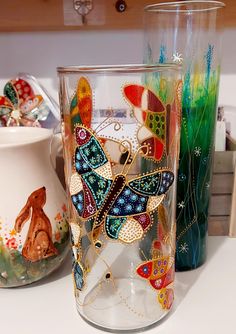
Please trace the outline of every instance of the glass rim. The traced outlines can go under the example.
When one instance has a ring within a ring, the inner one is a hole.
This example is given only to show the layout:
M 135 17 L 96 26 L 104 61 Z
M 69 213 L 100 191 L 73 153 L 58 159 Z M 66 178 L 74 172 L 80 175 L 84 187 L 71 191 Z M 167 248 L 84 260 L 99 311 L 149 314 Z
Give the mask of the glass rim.
M 170 13 L 178 11 L 178 13 L 202 12 L 215 10 L 226 7 L 226 4 L 220 1 L 206 0 L 208 1 L 200 0 L 196 0 L 190 1 L 192 0 L 188 0 L 186 1 L 178 1 L 164 2 L 148 5 L 144 7 L 144 11 L 149 12 L 168 12 Z M 185 6 L 188 5 L 188 8 L 184 8 L 182 9 L 180 8 Z M 196 6 L 199 5 L 199 7 Z M 201 4 L 202 8 L 200 6 Z
M 86 74 L 97 73 L 121 73 L 119 74 L 126 73 L 136 73 L 161 72 L 166 70 L 170 70 L 179 71 L 182 69 L 182 66 L 178 64 L 170 63 L 160 64 L 162 63 L 158 63 L 156 64 L 135 64 L 115 65 L 111 65 L 81 66 L 69 66 L 57 67 L 57 73 L 60 74 L 67 74 L 82 73 Z

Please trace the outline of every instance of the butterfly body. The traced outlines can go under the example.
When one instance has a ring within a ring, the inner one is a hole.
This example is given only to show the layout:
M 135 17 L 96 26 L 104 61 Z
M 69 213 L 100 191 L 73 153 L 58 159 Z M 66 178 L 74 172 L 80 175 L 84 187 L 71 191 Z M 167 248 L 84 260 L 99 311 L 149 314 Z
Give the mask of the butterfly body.
M 110 191 L 109 192 L 104 201 L 97 214 L 96 219 L 95 226 L 99 226 L 103 223 L 104 219 L 110 211 L 115 201 L 122 191 L 127 181 L 125 176 L 121 174 L 117 174 L 119 175 L 116 175 L 111 185 Z

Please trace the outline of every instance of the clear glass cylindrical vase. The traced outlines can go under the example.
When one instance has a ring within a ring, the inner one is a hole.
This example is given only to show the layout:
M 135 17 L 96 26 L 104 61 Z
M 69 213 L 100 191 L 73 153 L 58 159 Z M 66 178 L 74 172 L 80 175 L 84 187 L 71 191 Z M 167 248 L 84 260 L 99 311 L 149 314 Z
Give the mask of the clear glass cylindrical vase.
M 70 221 L 72 239 L 73 275 L 77 308 L 81 316 L 93 325 L 109 330 L 132 330 L 144 328 L 157 322 L 170 310 L 173 300 L 175 237 L 175 185 L 179 146 L 179 135 L 181 88 L 178 65 L 151 66 L 141 65 L 94 67 L 73 67 L 59 68 L 61 109 L 66 181 L 68 189 Z
M 162 63 L 171 62 L 183 65 L 182 119 L 180 149 L 180 158 L 177 191 L 177 224 L 176 269 L 182 271 L 196 268 L 206 260 L 206 248 L 211 187 L 212 163 L 214 152 L 214 143 L 220 70 L 220 27 L 219 20 L 223 3 L 216 1 L 178 1 L 180 2 L 159 3 L 145 7 L 145 38 L 144 61 L 148 63 Z

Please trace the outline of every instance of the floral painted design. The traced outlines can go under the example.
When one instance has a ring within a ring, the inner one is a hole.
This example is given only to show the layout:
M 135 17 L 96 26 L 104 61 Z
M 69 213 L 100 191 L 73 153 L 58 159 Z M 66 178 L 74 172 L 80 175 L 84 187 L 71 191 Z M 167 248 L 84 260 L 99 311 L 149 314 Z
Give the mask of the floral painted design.
M 54 234 L 54 237 L 57 242 L 61 242 L 64 238 L 68 236 L 69 232 L 68 221 L 68 216 L 67 209 L 65 204 L 63 204 L 63 205 L 61 208 L 62 211 L 57 213 L 57 214 L 54 218 L 56 225 L 56 230 Z
M 6 83 L 3 90 L 4 96 L 0 96 L 0 126 L 30 126 L 41 127 L 40 121 L 46 120 L 49 114 L 49 110 L 44 102 L 42 95 L 35 95 L 33 90 L 29 83 L 22 79 L 17 78 Z
M 8 239 L 7 243 L 6 241 L 6 246 L 10 249 L 17 249 L 18 247 L 17 243 L 16 238 L 12 237 L 11 239 Z

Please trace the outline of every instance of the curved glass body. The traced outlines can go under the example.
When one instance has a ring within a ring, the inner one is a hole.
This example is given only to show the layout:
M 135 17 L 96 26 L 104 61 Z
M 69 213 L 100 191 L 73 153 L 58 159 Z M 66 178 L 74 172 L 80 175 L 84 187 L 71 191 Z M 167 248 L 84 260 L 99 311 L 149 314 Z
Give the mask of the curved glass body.
M 217 25 L 219 20 L 220 8 L 224 7 L 223 3 L 215 1 L 181 1 L 146 6 L 145 11 L 145 53 L 144 60 L 148 63 L 160 63 L 171 62 L 183 65 L 182 123 L 181 130 L 180 158 L 177 191 L 177 234 L 176 257 L 176 269 L 182 271 L 196 268 L 206 260 L 206 249 L 210 193 L 211 187 L 212 161 L 214 150 L 214 142 L 220 69 L 220 32 Z
M 174 296 L 175 206 L 175 178 L 178 158 L 181 86 L 178 67 L 165 65 L 161 66 L 130 65 L 122 66 L 85 68 L 79 67 L 59 68 L 60 88 L 66 179 L 68 189 L 70 213 L 70 223 L 72 235 L 73 275 L 77 308 L 81 316 L 93 325 L 110 331 L 142 329 L 157 322 L 170 310 Z

